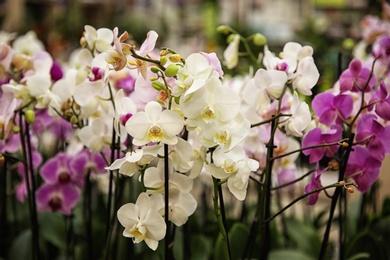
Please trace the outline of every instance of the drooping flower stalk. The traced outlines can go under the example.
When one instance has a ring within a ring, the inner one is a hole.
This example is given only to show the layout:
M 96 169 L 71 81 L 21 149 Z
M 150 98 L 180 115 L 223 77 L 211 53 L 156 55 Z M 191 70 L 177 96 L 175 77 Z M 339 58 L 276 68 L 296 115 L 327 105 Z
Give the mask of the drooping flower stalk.
M 23 155 L 23 159 L 22 163 L 24 164 L 25 177 L 28 196 L 29 209 L 31 225 L 32 237 L 32 254 L 33 259 L 40 259 L 39 233 L 39 227 L 38 223 L 36 203 L 35 196 L 35 176 L 33 176 L 32 151 L 29 128 L 29 124 L 24 120 L 24 115 L 22 111 L 19 114 L 20 136 Z

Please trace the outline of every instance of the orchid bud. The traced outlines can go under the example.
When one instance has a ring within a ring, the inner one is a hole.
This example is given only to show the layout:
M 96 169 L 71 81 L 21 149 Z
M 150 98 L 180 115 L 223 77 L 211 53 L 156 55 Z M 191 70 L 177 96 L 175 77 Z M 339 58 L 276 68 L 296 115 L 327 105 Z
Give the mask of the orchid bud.
M 156 73 L 157 73 L 161 70 L 157 67 L 155 66 L 151 66 L 153 67 L 150 67 L 151 72 Z
M 152 82 L 152 87 L 157 90 L 159 91 L 163 89 L 164 87 L 164 86 L 161 82 L 157 81 L 153 81 L 155 82 Z
M 168 61 L 168 58 L 164 55 L 165 56 L 161 56 L 160 59 L 160 63 L 161 65 L 165 65 Z
M 216 29 L 218 33 L 221 33 L 226 35 L 230 33 L 231 32 L 231 28 L 229 26 L 223 25 L 221 25 L 216 28 L 218 29 Z
M 267 39 L 266 38 L 263 34 L 257 33 L 253 35 L 253 43 L 257 46 L 262 46 L 266 44 L 267 43 Z
M 31 124 L 35 122 L 35 112 L 31 109 L 27 109 L 25 112 L 25 119 L 28 124 Z
M 168 54 L 169 52 L 170 51 L 166 49 L 162 49 L 164 50 L 161 50 L 159 54 L 161 55 L 159 56 L 164 56 Z
M 228 44 L 232 42 L 233 42 L 233 41 L 235 38 L 237 34 L 230 34 L 227 38 L 226 40 Z
M 331 171 L 337 171 L 339 168 L 339 163 L 338 161 L 333 159 L 334 160 L 329 161 L 328 166 L 330 168 L 327 168 Z
M 20 132 L 20 127 L 17 125 L 13 125 L 12 127 L 12 131 L 15 135 L 16 134 Z
M 179 67 L 175 64 L 171 63 L 173 64 L 171 64 L 167 67 L 165 71 L 165 75 L 168 77 L 174 77 L 177 73 L 179 69 Z
M 180 62 L 182 57 L 181 56 L 180 54 L 171 54 L 173 55 L 169 56 L 169 60 L 172 62 Z

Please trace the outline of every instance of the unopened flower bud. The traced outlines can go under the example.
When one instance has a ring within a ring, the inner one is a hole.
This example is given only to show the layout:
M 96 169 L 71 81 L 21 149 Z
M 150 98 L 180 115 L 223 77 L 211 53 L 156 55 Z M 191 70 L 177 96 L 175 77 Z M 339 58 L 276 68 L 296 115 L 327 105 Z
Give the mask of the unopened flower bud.
M 346 148 L 350 145 L 346 142 L 342 142 L 341 145 L 342 147 Z
M 253 43 L 257 46 L 262 46 L 266 44 L 267 43 L 267 39 L 266 38 L 263 34 L 257 33 L 253 35 Z
M 351 187 L 346 187 L 346 190 L 350 193 L 354 193 L 354 189 Z
M 159 56 L 164 56 L 168 54 L 169 52 L 170 51 L 166 49 L 162 49 L 164 50 L 161 50 L 159 54 L 161 55 Z
M 157 81 L 153 81 L 155 82 L 152 82 L 152 87 L 157 90 L 159 91 L 163 89 L 164 87 L 164 86 L 161 82 Z
M 72 125 L 77 125 L 79 121 L 77 117 L 74 115 L 73 114 L 70 118 L 70 120 L 69 120 Z
M 168 61 L 168 58 L 164 55 L 165 56 L 161 56 L 160 59 L 160 63 L 161 65 L 165 65 Z
M 16 134 L 20 132 L 20 127 L 17 125 L 13 125 L 12 127 L 12 131 L 15 135 Z
M 218 33 L 221 33 L 226 35 L 230 33 L 231 32 L 231 28 L 229 26 L 223 25 L 221 25 L 216 28 L 218 29 L 216 29 Z
M 151 72 L 156 73 L 157 73 L 161 70 L 157 67 L 155 66 L 151 66 L 153 67 L 150 67 Z
M 337 160 L 333 159 L 334 160 L 329 161 L 328 166 L 330 168 L 327 168 L 331 171 L 335 171 L 339 170 L 339 162 Z
M 179 67 L 175 64 L 171 63 L 173 64 L 171 64 L 167 67 L 165 71 L 165 75 L 168 77 L 174 77 L 177 73 L 179 69 Z
M 169 60 L 172 62 L 180 62 L 181 60 L 181 55 L 179 54 L 173 54 L 169 56 Z
M 80 38 L 80 45 L 83 49 L 84 48 L 87 46 L 87 42 L 84 36 Z
M 237 35 L 238 34 L 230 34 L 227 38 L 226 40 L 228 44 L 232 42 L 234 40 Z
M 28 124 L 31 124 L 35 122 L 35 112 L 31 109 L 27 109 L 25 112 L 25 119 Z

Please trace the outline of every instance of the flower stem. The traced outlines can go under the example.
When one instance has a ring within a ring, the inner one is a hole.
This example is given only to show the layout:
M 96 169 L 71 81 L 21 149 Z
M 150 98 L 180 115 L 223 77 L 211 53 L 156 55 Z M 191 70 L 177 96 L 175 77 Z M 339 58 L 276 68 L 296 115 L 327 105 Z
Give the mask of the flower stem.
M 92 229 L 92 219 L 91 198 L 91 185 L 90 176 L 91 172 L 89 171 L 88 171 L 85 177 L 85 181 L 84 198 L 84 223 L 86 230 L 87 249 L 86 252 L 86 259 L 93 259 L 92 254 L 93 250 Z
M 328 222 L 327 220 L 327 225 L 325 231 L 324 236 L 321 247 L 319 257 L 318 259 L 321 260 L 325 259 L 327 247 L 329 240 L 330 231 L 334 215 L 334 213 L 341 191 L 343 187 L 337 187 L 333 195 L 330 208 Z M 339 176 L 338 181 L 341 182 L 344 178 L 345 171 L 347 166 L 350 153 L 352 150 L 352 145 L 354 137 L 354 136 L 353 132 L 352 134 L 351 132 L 349 140 L 349 144 L 346 148 L 345 154 L 343 158 L 342 164 L 339 170 Z
M 164 143 L 164 202 L 165 200 L 164 214 L 166 226 L 166 232 L 164 248 L 165 255 L 165 259 L 173 259 L 173 254 L 171 248 L 171 234 L 169 216 L 169 168 L 168 145 Z
M 218 225 L 220 229 L 220 231 L 222 238 L 225 242 L 224 251 L 224 255 L 225 259 L 232 259 L 231 257 L 231 253 L 229 240 L 228 235 L 226 229 L 226 218 L 224 204 L 222 191 L 222 187 L 218 184 L 219 180 L 213 177 L 214 189 L 213 201 L 214 203 L 214 210 L 217 220 Z M 218 202 L 219 199 L 219 204 Z
M 29 129 L 29 124 L 23 120 L 23 112 L 20 112 L 19 116 L 20 132 L 20 136 L 23 155 L 23 161 L 27 192 L 28 194 L 28 198 L 30 214 L 31 225 L 32 235 L 32 259 L 40 259 L 39 238 L 39 229 L 37 215 L 35 195 L 35 179 L 33 175 L 32 155 L 31 144 Z
M 6 209 L 7 203 L 7 158 L 1 154 L 0 155 L 0 175 L 1 178 L 0 181 L 0 228 L 2 231 L 3 236 L 0 242 L 0 252 L 6 252 L 6 238 L 8 233 L 7 222 L 7 213 Z M 6 256 L 1 253 L 0 257 L 4 257 Z

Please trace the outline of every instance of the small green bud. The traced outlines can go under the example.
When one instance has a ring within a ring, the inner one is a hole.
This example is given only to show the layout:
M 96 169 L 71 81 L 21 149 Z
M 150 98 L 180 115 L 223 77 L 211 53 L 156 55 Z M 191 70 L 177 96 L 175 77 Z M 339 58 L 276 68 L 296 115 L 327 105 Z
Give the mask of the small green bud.
M 161 70 L 157 67 L 155 66 L 151 66 L 153 67 L 150 67 L 151 72 L 156 73 L 157 73 Z
M 266 38 L 263 34 L 257 33 L 253 35 L 253 43 L 257 46 L 262 46 L 266 44 L 267 43 L 267 39 Z
M 70 118 L 69 122 L 73 125 L 77 125 L 79 121 L 77 117 L 78 116 L 72 115 Z
M 12 127 L 12 131 L 15 135 L 16 134 L 20 132 L 20 127 L 17 125 L 13 125 Z
M 216 28 L 218 29 L 216 29 L 218 33 L 221 33 L 226 35 L 230 33 L 231 32 L 231 28 L 229 26 L 223 25 L 221 25 Z
M 347 49 L 348 50 L 352 50 L 355 45 L 356 44 L 354 40 L 350 38 L 346 38 L 342 43 L 343 48 Z
M 228 44 L 232 42 L 234 39 L 236 35 L 237 34 L 230 34 L 226 39 L 226 40 Z
M 161 56 L 160 59 L 160 63 L 161 65 L 165 65 L 167 63 L 168 59 L 166 56 Z
M 31 109 L 27 109 L 25 112 L 25 119 L 28 124 L 31 124 L 35 122 L 35 112 Z
M 159 91 L 163 89 L 164 87 L 164 86 L 161 82 L 157 81 L 153 81 L 152 83 L 152 87 L 157 90 Z
M 177 73 L 179 69 L 179 67 L 175 64 L 171 63 L 173 64 L 168 65 L 168 66 L 165 71 L 165 75 L 168 77 L 174 77 Z

